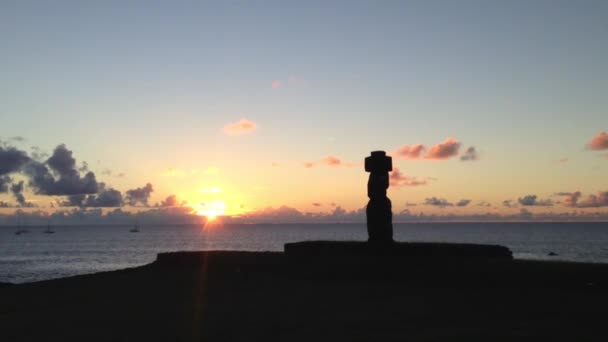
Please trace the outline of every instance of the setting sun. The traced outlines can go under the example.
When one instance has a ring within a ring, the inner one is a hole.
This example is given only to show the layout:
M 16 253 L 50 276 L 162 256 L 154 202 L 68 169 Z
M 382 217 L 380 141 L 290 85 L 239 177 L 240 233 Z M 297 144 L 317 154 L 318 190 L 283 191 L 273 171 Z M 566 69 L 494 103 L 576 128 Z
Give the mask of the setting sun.
M 220 200 L 209 202 L 202 202 L 197 204 L 193 209 L 196 214 L 202 216 L 206 216 L 208 220 L 214 220 L 218 216 L 224 214 L 226 207 L 225 203 Z

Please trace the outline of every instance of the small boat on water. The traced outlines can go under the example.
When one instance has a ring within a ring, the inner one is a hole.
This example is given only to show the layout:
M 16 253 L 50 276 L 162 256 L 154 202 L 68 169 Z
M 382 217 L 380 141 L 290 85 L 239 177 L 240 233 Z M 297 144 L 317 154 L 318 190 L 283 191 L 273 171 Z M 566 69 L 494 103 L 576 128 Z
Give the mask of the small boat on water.
M 139 232 L 139 224 L 137 223 L 136 222 L 131 230 L 130 228 L 130 232 L 134 233 Z
M 28 230 L 23 228 L 22 225 L 22 223 L 18 216 L 17 221 L 17 231 L 15 231 L 15 235 L 21 235 L 29 232 Z
M 48 223 L 47 221 L 47 226 L 45 231 L 43 232 L 46 234 L 52 234 L 56 232 L 52 230 L 51 229 L 50 220 Z

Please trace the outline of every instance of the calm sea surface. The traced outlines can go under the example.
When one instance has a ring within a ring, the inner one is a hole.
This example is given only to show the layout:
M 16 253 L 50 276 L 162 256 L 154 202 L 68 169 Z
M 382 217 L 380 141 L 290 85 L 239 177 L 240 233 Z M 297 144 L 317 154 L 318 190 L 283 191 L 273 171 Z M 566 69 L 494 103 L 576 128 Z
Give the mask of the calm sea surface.
M 130 227 L 104 226 L 89 227 L 83 226 L 53 227 L 55 234 L 44 234 L 45 227 L 27 227 L 28 233 L 16 235 L 14 227 L 0 227 L 0 282 L 21 283 L 124 268 L 151 263 L 159 252 L 193 250 L 223 250 L 282 251 L 284 243 L 305 240 L 365 240 L 367 236 L 365 224 L 291 224 L 287 225 L 226 225 L 222 227 L 205 228 L 198 226 L 142 226 L 137 234 L 129 232 Z M 419 224 L 395 224 L 395 239 L 399 241 L 453 242 L 501 244 L 508 247 L 513 251 L 516 258 L 597 262 L 608 263 L 608 223 L 423 223 Z M 559 256 L 547 256 L 551 252 Z

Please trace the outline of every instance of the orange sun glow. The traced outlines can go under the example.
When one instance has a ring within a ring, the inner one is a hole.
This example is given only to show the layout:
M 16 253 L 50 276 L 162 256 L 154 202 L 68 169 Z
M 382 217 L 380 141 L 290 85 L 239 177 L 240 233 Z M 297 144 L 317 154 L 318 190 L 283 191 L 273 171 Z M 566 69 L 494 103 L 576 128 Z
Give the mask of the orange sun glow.
M 193 209 L 196 214 L 201 216 L 205 216 L 210 221 L 215 219 L 220 215 L 224 214 L 226 207 L 225 203 L 220 200 L 215 200 L 217 201 L 199 203 L 195 205 Z

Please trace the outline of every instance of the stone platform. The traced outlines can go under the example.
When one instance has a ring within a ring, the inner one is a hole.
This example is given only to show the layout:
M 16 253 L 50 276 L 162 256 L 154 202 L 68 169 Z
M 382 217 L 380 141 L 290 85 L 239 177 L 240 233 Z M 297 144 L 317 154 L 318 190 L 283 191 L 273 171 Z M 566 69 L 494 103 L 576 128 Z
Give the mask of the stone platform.
M 462 258 L 471 259 L 493 259 L 510 260 L 513 258 L 512 253 L 507 247 L 496 245 L 441 243 L 429 243 L 395 242 L 390 244 L 376 245 L 361 241 L 304 241 L 295 243 L 288 243 L 284 245 L 285 254 L 289 257 L 302 258 L 314 258 L 321 257 L 325 258 L 338 257 L 383 257 L 398 258 L 402 257 L 413 258 L 436 259 L 445 259 L 445 260 Z

